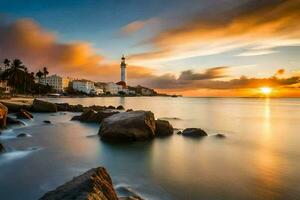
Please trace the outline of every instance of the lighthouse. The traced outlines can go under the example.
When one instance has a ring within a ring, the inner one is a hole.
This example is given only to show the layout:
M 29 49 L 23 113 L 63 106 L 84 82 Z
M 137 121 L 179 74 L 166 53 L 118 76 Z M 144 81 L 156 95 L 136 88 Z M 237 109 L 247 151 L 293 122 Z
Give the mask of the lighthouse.
M 124 54 L 121 59 L 121 65 L 120 63 L 121 71 L 121 82 L 125 83 L 126 86 L 126 66 Z

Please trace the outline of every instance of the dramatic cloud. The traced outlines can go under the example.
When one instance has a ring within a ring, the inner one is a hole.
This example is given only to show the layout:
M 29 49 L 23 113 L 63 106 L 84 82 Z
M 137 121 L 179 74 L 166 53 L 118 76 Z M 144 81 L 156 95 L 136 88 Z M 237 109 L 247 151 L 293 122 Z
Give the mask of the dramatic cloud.
M 191 70 L 187 70 L 180 73 L 179 80 L 204 80 L 208 79 L 221 78 L 226 76 L 225 73 L 225 72 L 228 67 L 217 67 L 208 69 L 203 73 L 195 73 Z
M 155 88 L 162 89 L 175 89 L 179 91 L 186 90 L 209 89 L 225 90 L 238 89 L 246 89 L 257 88 L 265 86 L 274 87 L 282 87 L 297 88 L 300 83 L 300 76 L 294 76 L 286 78 L 280 78 L 273 76 L 266 78 L 249 78 L 245 76 L 229 80 L 213 80 L 224 75 L 221 74 L 219 75 L 216 74 L 212 76 L 203 76 L 203 74 L 199 76 L 199 74 L 190 73 L 190 71 L 185 71 L 180 74 L 179 78 L 171 74 L 167 74 L 160 76 L 154 76 L 148 79 L 148 84 Z M 216 68 L 213 68 L 206 71 L 214 70 Z M 277 72 L 283 73 L 282 69 Z M 188 76 L 185 75 L 188 74 Z
M 125 36 L 127 36 L 133 34 L 149 25 L 150 26 L 158 23 L 160 21 L 156 18 L 152 18 L 147 20 L 142 21 L 140 20 L 132 22 L 121 28 L 121 34 Z
M 29 66 L 30 70 L 36 71 L 40 68 L 45 66 L 49 68 L 50 73 L 56 73 L 77 78 L 89 78 L 93 80 L 115 80 L 115 81 L 119 80 L 119 63 L 115 62 L 107 62 L 101 55 L 97 54 L 93 47 L 89 43 L 83 42 L 79 42 L 63 43 L 59 42 L 55 34 L 43 29 L 35 22 L 29 19 L 23 19 L 10 24 L 0 24 L 0 59 L 8 58 L 12 59 L 17 58 L 21 59 L 25 64 Z M 151 69 L 137 66 L 131 66 L 128 71 L 131 78 L 142 78 L 152 73 Z
M 140 44 L 153 45 L 153 50 L 132 56 L 135 60 L 148 59 L 167 60 L 205 55 L 215 54 L 240 48 L 250 48 L 251 53 L 240 54 L 243 56 L 256 55 L 260 55 L 274 52 L 271 48 L 283 46 L 291 46 L 300 45 L 300 0 L 269 0 L 267 1 L 255 0 L 243 1 L 238 5 L 232 5 L 229 10 L 225 5 L 222 11 L 219 7 L 199 11 L 198 16 L 192 16 L 190 20 L 183 25 L 163 31 L 151 39 Z

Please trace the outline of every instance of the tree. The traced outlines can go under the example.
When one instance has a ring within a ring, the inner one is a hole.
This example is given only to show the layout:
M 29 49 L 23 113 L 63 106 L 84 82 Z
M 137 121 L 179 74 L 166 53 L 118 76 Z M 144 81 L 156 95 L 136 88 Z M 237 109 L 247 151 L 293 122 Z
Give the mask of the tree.
M 38 81 L 40 84 L 40 81 L 43 75 L 43 72 L 39 70 L 36 74 L 36 76 L 38 77 Z
M 22 61 L 18 59 L 14 59 L 13 61 L 5 71 L 3 72 L 2 77 L 3 80 L 7 80 L 8 85 L 12 87 L 14 90 L 18 92 L 22 87 L 22 86 L 26 80 L 25 78 L 26 76 L 25 67 L 22 62 Z M 11 63 L 6 61 L 7 65 L 9 63 Z
M 42 71 L 39 70 L 36 74 L 36 76 L 38 77 L 38 81 L 39 85 L 38 83 L 39 96 L 40 94 L 40 83 L 41 85 L 40 81 L 43 75 L 44 75 Z
M 43 69 L 43 73 L 45 81 L 46 84 L 46 81 L 47 83 L 46 78 L 49 73 L 47 67 L 44 67 Z
M 4 71 L 10 67 L 11 61 L 10 60 L 6 58 L 6 60 L 5 58 L 3 62 L 4 66 Z

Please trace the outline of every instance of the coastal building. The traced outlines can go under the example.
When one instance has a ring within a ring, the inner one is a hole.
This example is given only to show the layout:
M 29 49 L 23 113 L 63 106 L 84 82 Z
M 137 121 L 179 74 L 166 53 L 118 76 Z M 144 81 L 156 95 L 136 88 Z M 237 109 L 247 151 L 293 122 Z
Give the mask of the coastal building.
M 6 80 L 1 80 L 0 83 L 0 89 L 1 93 L 8 94 L 10 93 L 11 89 L 8 85 Z
M 108 93 L 112 94 L 114 95 L 119 94 L 120 91 L 123 91 L 123 86 L 121 85 L 115 84 L 117 83 L 110 82 L 108 83 L 106 83 L 105 88 L 105 92 Z
M 96 88 L 93 82 L 92 81 L 84 80 L 74 80 L 72 83 L 72 88 L 76 91 L 82 92 L 88 94 L 92 94 L 96 92 Z
M 45 78 L 43 78 L 40 80 L 41 84 L 46 85 L 48 84 L 49 85 L 53 87 L 53 89 L 54 89 L 59 92 L 63 92 L 64 91 L 68 88 L 70 80 L 67 78 L 62 77 L 55 74 L 47 77 L 46 76 L 46 81 Z

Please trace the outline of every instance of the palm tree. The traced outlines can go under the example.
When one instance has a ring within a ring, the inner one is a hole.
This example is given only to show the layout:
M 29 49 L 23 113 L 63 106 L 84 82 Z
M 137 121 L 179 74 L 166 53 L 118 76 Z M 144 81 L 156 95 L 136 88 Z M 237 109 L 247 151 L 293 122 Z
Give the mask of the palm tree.
M 7 80 L 8 85 L 12 87 L 15 91 L 16 90 L 20 89 L 25 80 L 25 67 L 22 62 L 22 61 L 18 59 L 14 59 L 9 68 L 8 68 L 3 72 L 2 77 L 5 80 Z M 7 62 L 6 62 L 7 64 L 9 63 Z
M 43 72 L 39 70 L 36 74 L 36 75 L 38 78 L 38 84 L 39 82 L 38 86 L 39 90 L 39 96 L 40 94 L 40 83 L 41 85 L 40 81 L 42 77 L 44 74 Z
M 36 74 L 36 76 L 38 77 L 38 81 L 40 85 L 40 81 L 43 75 L 44 75 L 42 71 L 39 70 Z
M 49 73 L 47 67 L 44 67 L 43 69 L 43 73 L 45 81 L 45 85 L 47 83 L 46 78 Z
M 10 67 L 11 63 L 11 61 L 10 60 L 6 58 L 6 60 L 5 58 L 3 62 L 4 66 L 4 71 Z

